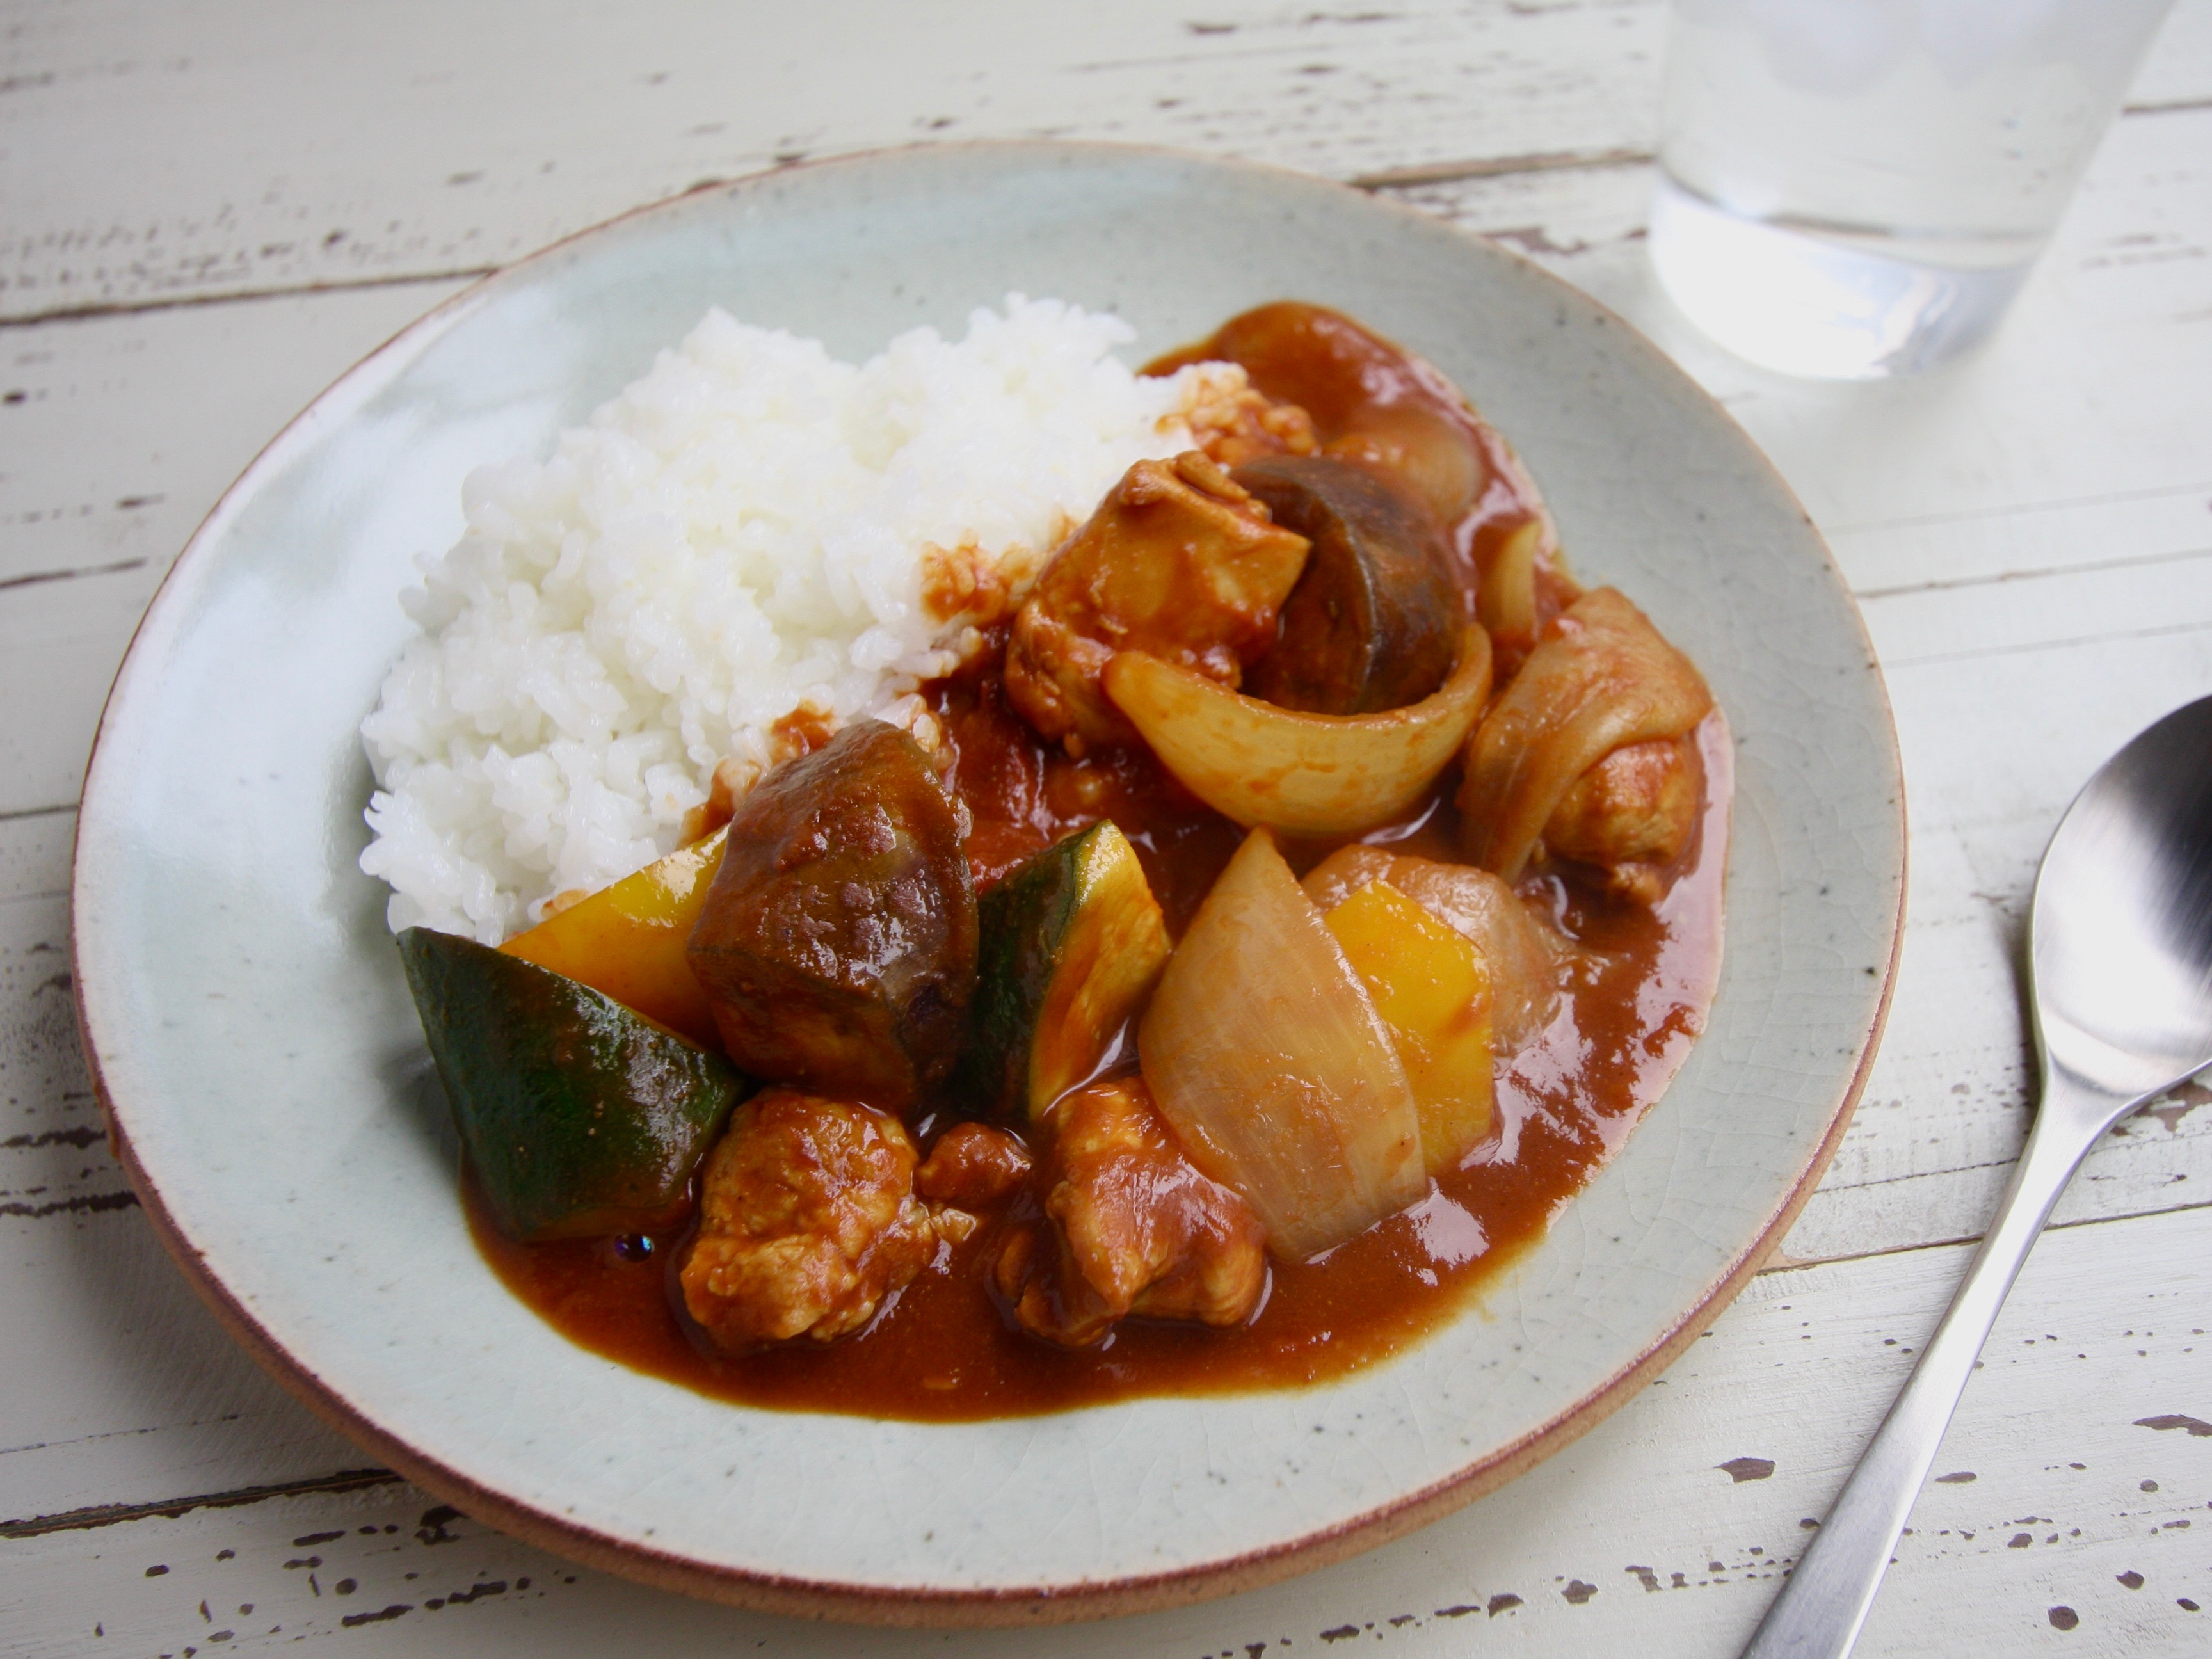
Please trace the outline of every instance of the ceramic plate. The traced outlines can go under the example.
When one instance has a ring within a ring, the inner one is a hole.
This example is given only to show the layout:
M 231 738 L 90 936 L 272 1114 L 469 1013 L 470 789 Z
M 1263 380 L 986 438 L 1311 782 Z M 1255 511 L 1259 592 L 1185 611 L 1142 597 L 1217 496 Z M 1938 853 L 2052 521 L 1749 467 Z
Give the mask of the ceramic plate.
M 1812 1188 L 1854 1101 L 1885 1004 L 1899 922 L 1904 841 L 1898 763 L 1884 690 L 1855 611 L 1815 531 L 1773 470 L 1722 410 L 1620 319 L 1526 262 L 1393 204 L 1312 179 L 1219 161 L 1109 148 L 1022 144 L 925 148 L 781 171 L 647 209 L 552 248 L 444 304 L 351 372 L 271 443 L 193 538 L 144 620 L 105 713 L 79 823 L 74 908 L 81 1017 L 102 1094 L 146 1210 L 191 1276 L 262 1361 L 374 1454 L 468 1511 L 580 1560 L 696 1593 L 774 1609 L 905 1622 L 975 1622 L 1120 1612 L 1243 1588 L 1382 1541 L 1501 1483 L 1584 1431 L 1669 1361 L 1742 1285 Z M 1159 351 L 1258 301 L 1292 295 L 1340 307 L 1438 363 L 1514 442 L 1547 494 L 1581 574 L 1625 588 L 1705 671 L 1739 741 L 1725 969 L 1707 1034 L 1626 1149 L 1464 1316 L 1395 1360 L 1309 1391 L 1138 1401 L 1027 1419 L 941 1426 L 744 1410 L 628 1370 L 570 1345 L 501 1287 L 469 1242 L 443 1109 L 372 882 L 357 870 L 370 779 L 356 732 L 410 628 L 396 602 L 416 556 L 457 538 L 463 476 L 484 460 L 534 453 L 643 369 L 711 306 L 812 336 L 855 361 L 919 322 L 951 332 L 1012 289 L 1120 312 Z

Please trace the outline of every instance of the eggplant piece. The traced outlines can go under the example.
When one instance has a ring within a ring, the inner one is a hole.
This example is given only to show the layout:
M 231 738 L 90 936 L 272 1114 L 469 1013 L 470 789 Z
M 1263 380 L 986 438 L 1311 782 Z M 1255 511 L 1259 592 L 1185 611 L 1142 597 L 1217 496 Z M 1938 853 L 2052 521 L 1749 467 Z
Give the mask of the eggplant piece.
M 399 933 L 397 942 L 428 1045 L 480 1190 L 501 1231 L 524 1242 L 646 1231 L 669 1219 L 682 1203 L 691 1176 L 744 1091 L 744 1080 L 720 1057 L 642 1018 L 599 991 L 532 963 L 459 937 L 416 927 Z
M 1039 1121 L 1060 1097 L 1091 1079 L 1121 1029 L 1157 981 L 1171 949 L 1161 913 L 1132 845 L 1113 822 L 1103 820 L 1035 855 L 1009 874 L 980 901 L 981 946 L 975 1039 L 969 1053 L 974 1088 L 991 1109 Z
M 1452 667 L 1457 635 L 1455 597 L 1443 570 L 1447 554 L 1438 524 L 1423 503 L 1356 463 L 1327 457 L 1274 456 L 1246 463 L 1231 476 L 1267 507 L 1276 523 L 1308 538 L 1313 544 L 1304 572 L 1280 610 L 1278 639 L 1247 676 L 1248 693 L 1293 710 L 1340 715 L 1374 713 L 1419 702 L 1441 685 Z
M 904 731 L 871 720 L 848 726 L 813 753 L 779 766 L 751 790 L 730 823 L 724 857 L 689 941 L 688 960 L 708 998 L 726 1050 L 738 1065 L 756 1075 L 901 1112 L 946 1076 L 957 1056 L 975 983 L 978 914 L 960 815 L 924 752 Z
M 1252 1316 L 1268 1285 L 1264 1226 L 1236 1191 L 1200 1173 L 1175 1141 L 1140 1076 L 1128 1074 L 1094 1083 L 1069 1097 L 1056 1110 L 1047 1170 L 1043 1218 L 1007 1230 L 992 1273 L 997 1288 L 1024 1330 L 1066 1347 L 1097 1344 L 1123 1316 L 1192 1321 L 1218 1328 L 1241 1324 Z
M 1133 465 L 1088 520 L 1058 549 L 1018 614 L 1009 642 L 1004 678 L 1008 700 L 1035 731 L 1079 757 L 1093 745 L 1135 743 L 1136 732 L 1100 688 L 1100 675 L 1117 650 L 1139 649 L 1233 688 L 1275 639 L 1278 610 L 1298 579 L 1307 556 L 1306 538 L 1273 525 L 1264 508 L 1202 453 L 1193 450 L 1170 462 L 1146 459 Z

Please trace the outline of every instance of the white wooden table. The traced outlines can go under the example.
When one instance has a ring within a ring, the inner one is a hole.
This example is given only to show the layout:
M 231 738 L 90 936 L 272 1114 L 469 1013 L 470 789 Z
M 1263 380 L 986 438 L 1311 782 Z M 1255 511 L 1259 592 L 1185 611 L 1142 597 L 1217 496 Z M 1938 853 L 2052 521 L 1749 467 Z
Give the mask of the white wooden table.
M 2024 1136 L 2030 1078 L 2013 969 L 2034 862 L 2064 801 L 2105 754 L 2159 713 L 2212 690 L 2212 0 L 2181 0 L 2019 310 L 1981 358 L 1936 378 L 1868 387 L 1793 384 L 1703 343 L 1656 295 L 1641 256 L 1662 17 L 1656 0 L 1398 0 L 1318 11 L 1311 0 L 611 4 L 2 3 L 0 64 L 0 1651 L 181 1656 L 323 1642 L 337 1652 L 1233 1655 L 1329 1651 L 1735 1654 L 1933 1328 Z M 106 1149 L 71 1024 L 66 890 L 75 799 L 102 696 L 141 611 L 192 526 L 268 435 L 361 354 L 475 276 L 624 208 L 788 159 L 913 141 L 1012 134 L 1138 140 L 1250 156 L 1363 183 L 1518 247 L 1629 316 L 1723 399 L 1780 465 L 1833 544 L 1880 649 L 1897 712 L 1912 814 L 1911 926 L 1887 1041 L 1840 1156 L 1776 1261 L 1679 1365 L 1613 1419 L 1520 1482 L 1400 1544 L 1277 1588 L 1170 1614 L 1037 1633 L 921 1635 L 800 1625 L 690 1602 L 570 1566 L 444 1509 L 325 1430 L 233 1348 L 159 1249 Z M 1862 1654 L 2184 1654 L 2212 1650 L 2212 1116 L 2202 1079 L 2122 1127 L 2089 1160 L 2011 1299 L 1899 1553 Z

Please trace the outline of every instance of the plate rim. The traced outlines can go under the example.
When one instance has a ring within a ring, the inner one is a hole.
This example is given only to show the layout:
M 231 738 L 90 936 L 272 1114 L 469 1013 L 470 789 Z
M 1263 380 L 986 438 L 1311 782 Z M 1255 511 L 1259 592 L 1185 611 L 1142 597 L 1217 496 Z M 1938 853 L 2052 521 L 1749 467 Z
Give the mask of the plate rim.
M 607 1533 L 497 1491 L 415 1448 L 354 1407 L 270 1333 L 190 1242 L 133 1147 L 124 1105 L 106 1083 L 83 978 L 72 975 L 74 1022 L 111 1146 L 162 1246 L 230 1336 L 322 1421 L 416 1485 L 478 1520 L 564 1558 L 651 1586 L 769 1613 L 894 1627 L 939 1628 L 1038 1626 L 1162 1611 L 1261 1587 L 1344 1559 L 1415 1530 L 1507 1484 L 1604 1421 L 1697 1340 L 1763 1267 L 1820 1183 L 1863 1095 L 1892 1006 L 1905 935 L 1910 845 L 1902 760 L 1886 678 L 1855 599 L 1845 607 L 1863 651 L 1867 681 L 1882 715 L 1879 733 L 1893 778 L 1896 844 L 1888 946 L 1875 1005 L 1851 1070 L 1809 1155 L 1760 1227 L 1695 1297 L 1680 1319 L 1601 1382 L 1534 1427 L 1440 1478 L 1340 1522 L 1224 1559 L 1068 1585 L 947 1588 L 858 1585 L 718 1565 Z M 1804 522 L 1838 593 L 1851 598 L 1832 550 L 1780 470 L 1717 400 L 1620 313 L 1514 249 L 1391 198 L 1291 167 L 1157 145 L 1051 139 L 971 139 L 869 148 L 702 184 L 580 228 L 471 282 L 409 322 L 343 370 L 266 441 L 205 514 L 169 567 L 135 626 L 96 724 L 72 834 L 70 933 L 73 963 L 84 959 L 87 812 L 102 781 L 102 750 L 143 635 L 173 597 L 178 574 L 212 553 L 217 531 L 307 430 L 326 417 L 333 392 L 367 391 L 368 372 L 447 331 L 497 286 L 618 228 L 713 197 L 738 198 L 794 174 L 948 152 L 1164 162 L 1249 176 L 1321 193 L 1341 191 L 1423 228 L 1458 237 L 1599 313 L 1614 330 L 1615 349 L 1636 354 L 1737 433 L 1778 496 Z

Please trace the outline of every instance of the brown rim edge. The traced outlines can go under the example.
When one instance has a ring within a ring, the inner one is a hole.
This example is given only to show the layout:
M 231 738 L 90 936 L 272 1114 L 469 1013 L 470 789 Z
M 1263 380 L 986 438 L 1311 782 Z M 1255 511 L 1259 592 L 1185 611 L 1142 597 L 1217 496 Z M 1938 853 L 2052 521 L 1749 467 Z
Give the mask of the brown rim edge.
M 518 1503 L 419 1453 L 360 1413 L 261 1328 L 189 1243 L 135 1156 L 93 1044 L 81 984 L 71 984 L 76 1029 L 114 1152 L 164 1249 L 232 1338 L 319 1419 L 416 1484 L 477 1519 L 565 1559 L 658 1589 L 781 1616 L 905 1628 L 1010 1627 L 1073 1622 L 1168 1610 L 1263 1587 L 1346 1559 L 1410 1533 L 1504 1486 L 1601 1423 L 1699 1339 L 1761 1267 L 1814 1192 L 1849 1125 L 1878 1051 L 1893 995 L 1904 937 L 1907 855 L 1901 760 L 1893 714 L 1884 724 L 1899 793 L 1896 804 L 1899 854 L 1890 950 L 1876 1004 L 1850 1077 L 1810 1158 L 1759 1231 L 1668 1333 L 1571 1408 L 1452 1476 L 1362 1516 L 1265 1550 L 1173 1572 L 1065 1588 L 983 1590 L 870 1589 L 716 1568 L 600 1534 Z M 451 317 L 499 277 L 610 228 L 705 194 L 732 193 L 794 171 L 878 161 L 886 155 L 957 149 L 1152 155 L 1346 191 L 1427 228 L 1465 239 L 1572 292 L 1735 427 L 1733 416 L 1619 313 L 1510 248 L 1354 185 L 1238 158 L 1201 156 L 1162 146 L 1046 141 L 980 140 L 883 148 L 814 160 L 703 185 L 629 210 L 564 237 L 450 295 L 349 366 L 333 387 L 418 331 Z M 321 403 L 327 388 L 265 444 L 200 522 L 149 600 L 122 659 L 126 665 L 149 616 L 238 489 Z M 1775 486 L 1806 520 L 1839 588 L 1849 593 L 1830 550 L 1778 468 L 1746 437 Z M 1886 715 L 1891 715 L 1885 682 L 1862 616 L 1850 608 Z M 90 781 L 114 696 L 112 684 L 98 723 L 85 777 Z M 71 938 L 76 959 L 76 846 L 72 845 Z M 82 836 L 82 793 L 74 842 Z

